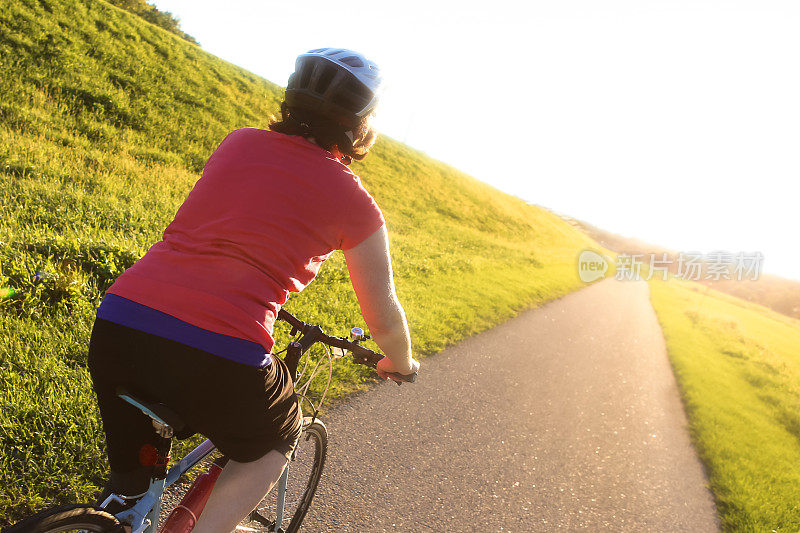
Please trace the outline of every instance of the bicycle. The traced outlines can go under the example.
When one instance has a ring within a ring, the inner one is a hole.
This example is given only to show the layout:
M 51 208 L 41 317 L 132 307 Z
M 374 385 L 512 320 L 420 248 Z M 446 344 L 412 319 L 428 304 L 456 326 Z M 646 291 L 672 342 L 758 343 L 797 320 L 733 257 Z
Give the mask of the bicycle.
M 291 325 L 291 334 L 294 338 L 281 353 L 285 352 L 284 361 L 295 380 L 294 385 L 299 402 L 310 404 L 313 415 L 303 418 L 300 438 L 278 482 L 276 494 L 268 494 L 235 530 L 240 531 L 265 531 L 279 533 L 297 533 L 312 501 L 325 464 L 328 436 L 326 426 L 317 416 L 332 380 L 333 360 L 351 353 L 356 363 L 374 367 L 384 356 L 359 344 L 369 338 L 360 327 L 351 328 L 350 339 L 327 335 L 320 326 L 307 324 L 281 308 L 277 318 Z M 157 533 L 162 516 L 161 502 L 166 489 L 174 484 L 188 471 L 210 456 L 215 449 L 212 441 L 206 440 L 168 469 L 172 437 L 184 427 L 180 417 L 167 406 L 140 398 L 123 389 L 118 389 L 118 396 L 138 408 L 153 420 L 153 426 L 164 442 L 151 457 L 154 471 L 148 491 L 133 501 L 125 501 L 120 495 L 110 494 L 100 505 L 76 504 L 48 509 L 4 529 L 2 533 L 62 533 L 73 531 L 104 533 L 124 533 L 123 525 L 129 526 L 132 533 Z M 308 397 L 311 384 L 321 371 L 323 356 L 327 356 L 328 376 L 324 391 L 316 404 Z M 317 342 L 324 346 L 323 355 L 306 357 L 302 369 L 298 371 L 299 362 Z M 394 373 L 397 383 L 415 381 L 417 374 L 405 375 Z M 124 505 L 125 509 L 113 515 L 105 510 L 113 502 Z M 222 468 L 226 459 L 220 455 L 210 468 Z M 293 471 L 290 483 L 289 468 Z

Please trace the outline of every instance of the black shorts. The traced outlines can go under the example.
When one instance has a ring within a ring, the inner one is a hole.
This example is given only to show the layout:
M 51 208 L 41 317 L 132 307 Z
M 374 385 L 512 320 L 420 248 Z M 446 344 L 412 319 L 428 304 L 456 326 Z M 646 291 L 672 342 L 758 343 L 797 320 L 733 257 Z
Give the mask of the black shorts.
M 110 467 L 115 476 L 141 470 L 138 457 L 141 446 L 148 443 L 156 444 L 158 438 L 149 418 L 139 410 L 116 396 L 116 389 L 120 386 L 148 401 L 162 403 L 177 413 L 190 429 L 177 437 L 184 438 L 196 432 L 208 437 L 222 453 L 236 462 L 252 462 L 262 457 L 272 450 L 277 450 L 288 456 L 300 433 L 301 415 L 289 372 L 282 360 L 274 356 L 267 367 L 259 368 L 235 362 L 180 343 L 97 318 L 92 332 L 88 362 L 103 421 Z

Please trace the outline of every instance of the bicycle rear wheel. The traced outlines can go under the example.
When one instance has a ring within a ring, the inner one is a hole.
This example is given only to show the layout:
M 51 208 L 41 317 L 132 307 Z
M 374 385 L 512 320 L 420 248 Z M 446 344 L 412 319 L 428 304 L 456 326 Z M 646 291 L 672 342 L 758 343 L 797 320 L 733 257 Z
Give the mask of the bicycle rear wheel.
M 283 524 L 289 524 L 283 529 L 287 533 L 297 533 L 313 498 L 324 467 L 327 450 L 327 430 L 322 421 L 316 420 L 311 424 L 311 417 L 304 417 L 303 429 L 294 458 L 289 464 L 288 480 L 285 501 Z M 266 532 L 273 531 L 277 508 L 277 485 L 270 493 L 236 529 L 237 532 Z
M 124 529 L 114 516 L 100 509 L 86 505 L 73 505 L 45 510 L 3 531 L 3 533 L 57 533 L 78 532 L 107 533 L 124 533 Z

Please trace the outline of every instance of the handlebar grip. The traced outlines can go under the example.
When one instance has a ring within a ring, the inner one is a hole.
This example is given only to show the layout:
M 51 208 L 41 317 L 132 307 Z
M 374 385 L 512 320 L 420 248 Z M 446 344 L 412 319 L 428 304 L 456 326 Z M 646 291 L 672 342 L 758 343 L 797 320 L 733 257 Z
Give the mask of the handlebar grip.
M 358 345 L 353 346 L 351 342 L 348 348 L 351 349 L 353 358 L 356 363 L 362 364 L 373 367 L 376 367 L 377 364 L 384 356 Z
M 352 347 L 352 355 L 355 362 L 373 367 L 376 367 L 377 364 L 384 356 L 378 353 L 357 345 Z M 415 383 L 418 373 L 414 371 L 414 373 L 406 375 L 398 373 L 390 373 L 389 375 L 397 379 L 396 383 L 401 386 L 402 382 Z

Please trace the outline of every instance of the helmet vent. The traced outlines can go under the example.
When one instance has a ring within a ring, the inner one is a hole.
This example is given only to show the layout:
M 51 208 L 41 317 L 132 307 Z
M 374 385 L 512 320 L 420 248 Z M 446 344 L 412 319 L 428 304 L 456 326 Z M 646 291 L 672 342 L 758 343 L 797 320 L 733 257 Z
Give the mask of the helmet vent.
M 315 91 L 320 94 L 324 94 L 328 89 L 336 73 L 337 69 L 333 66 L 326 66 L 326 67 L 321 74 L 316 84 Z
M 310 81 L 314 68 L 313 64 L 309 63 L 305 63 L 300 73 L 299 80 L 295 88 L 304 89 L 309 87 Z
M 360 68 L 364 67 L 364 63 L 358 58 L 354 56 L 349 56 L 344 58 L 340 59 L 341 62 L 355 68 Z

